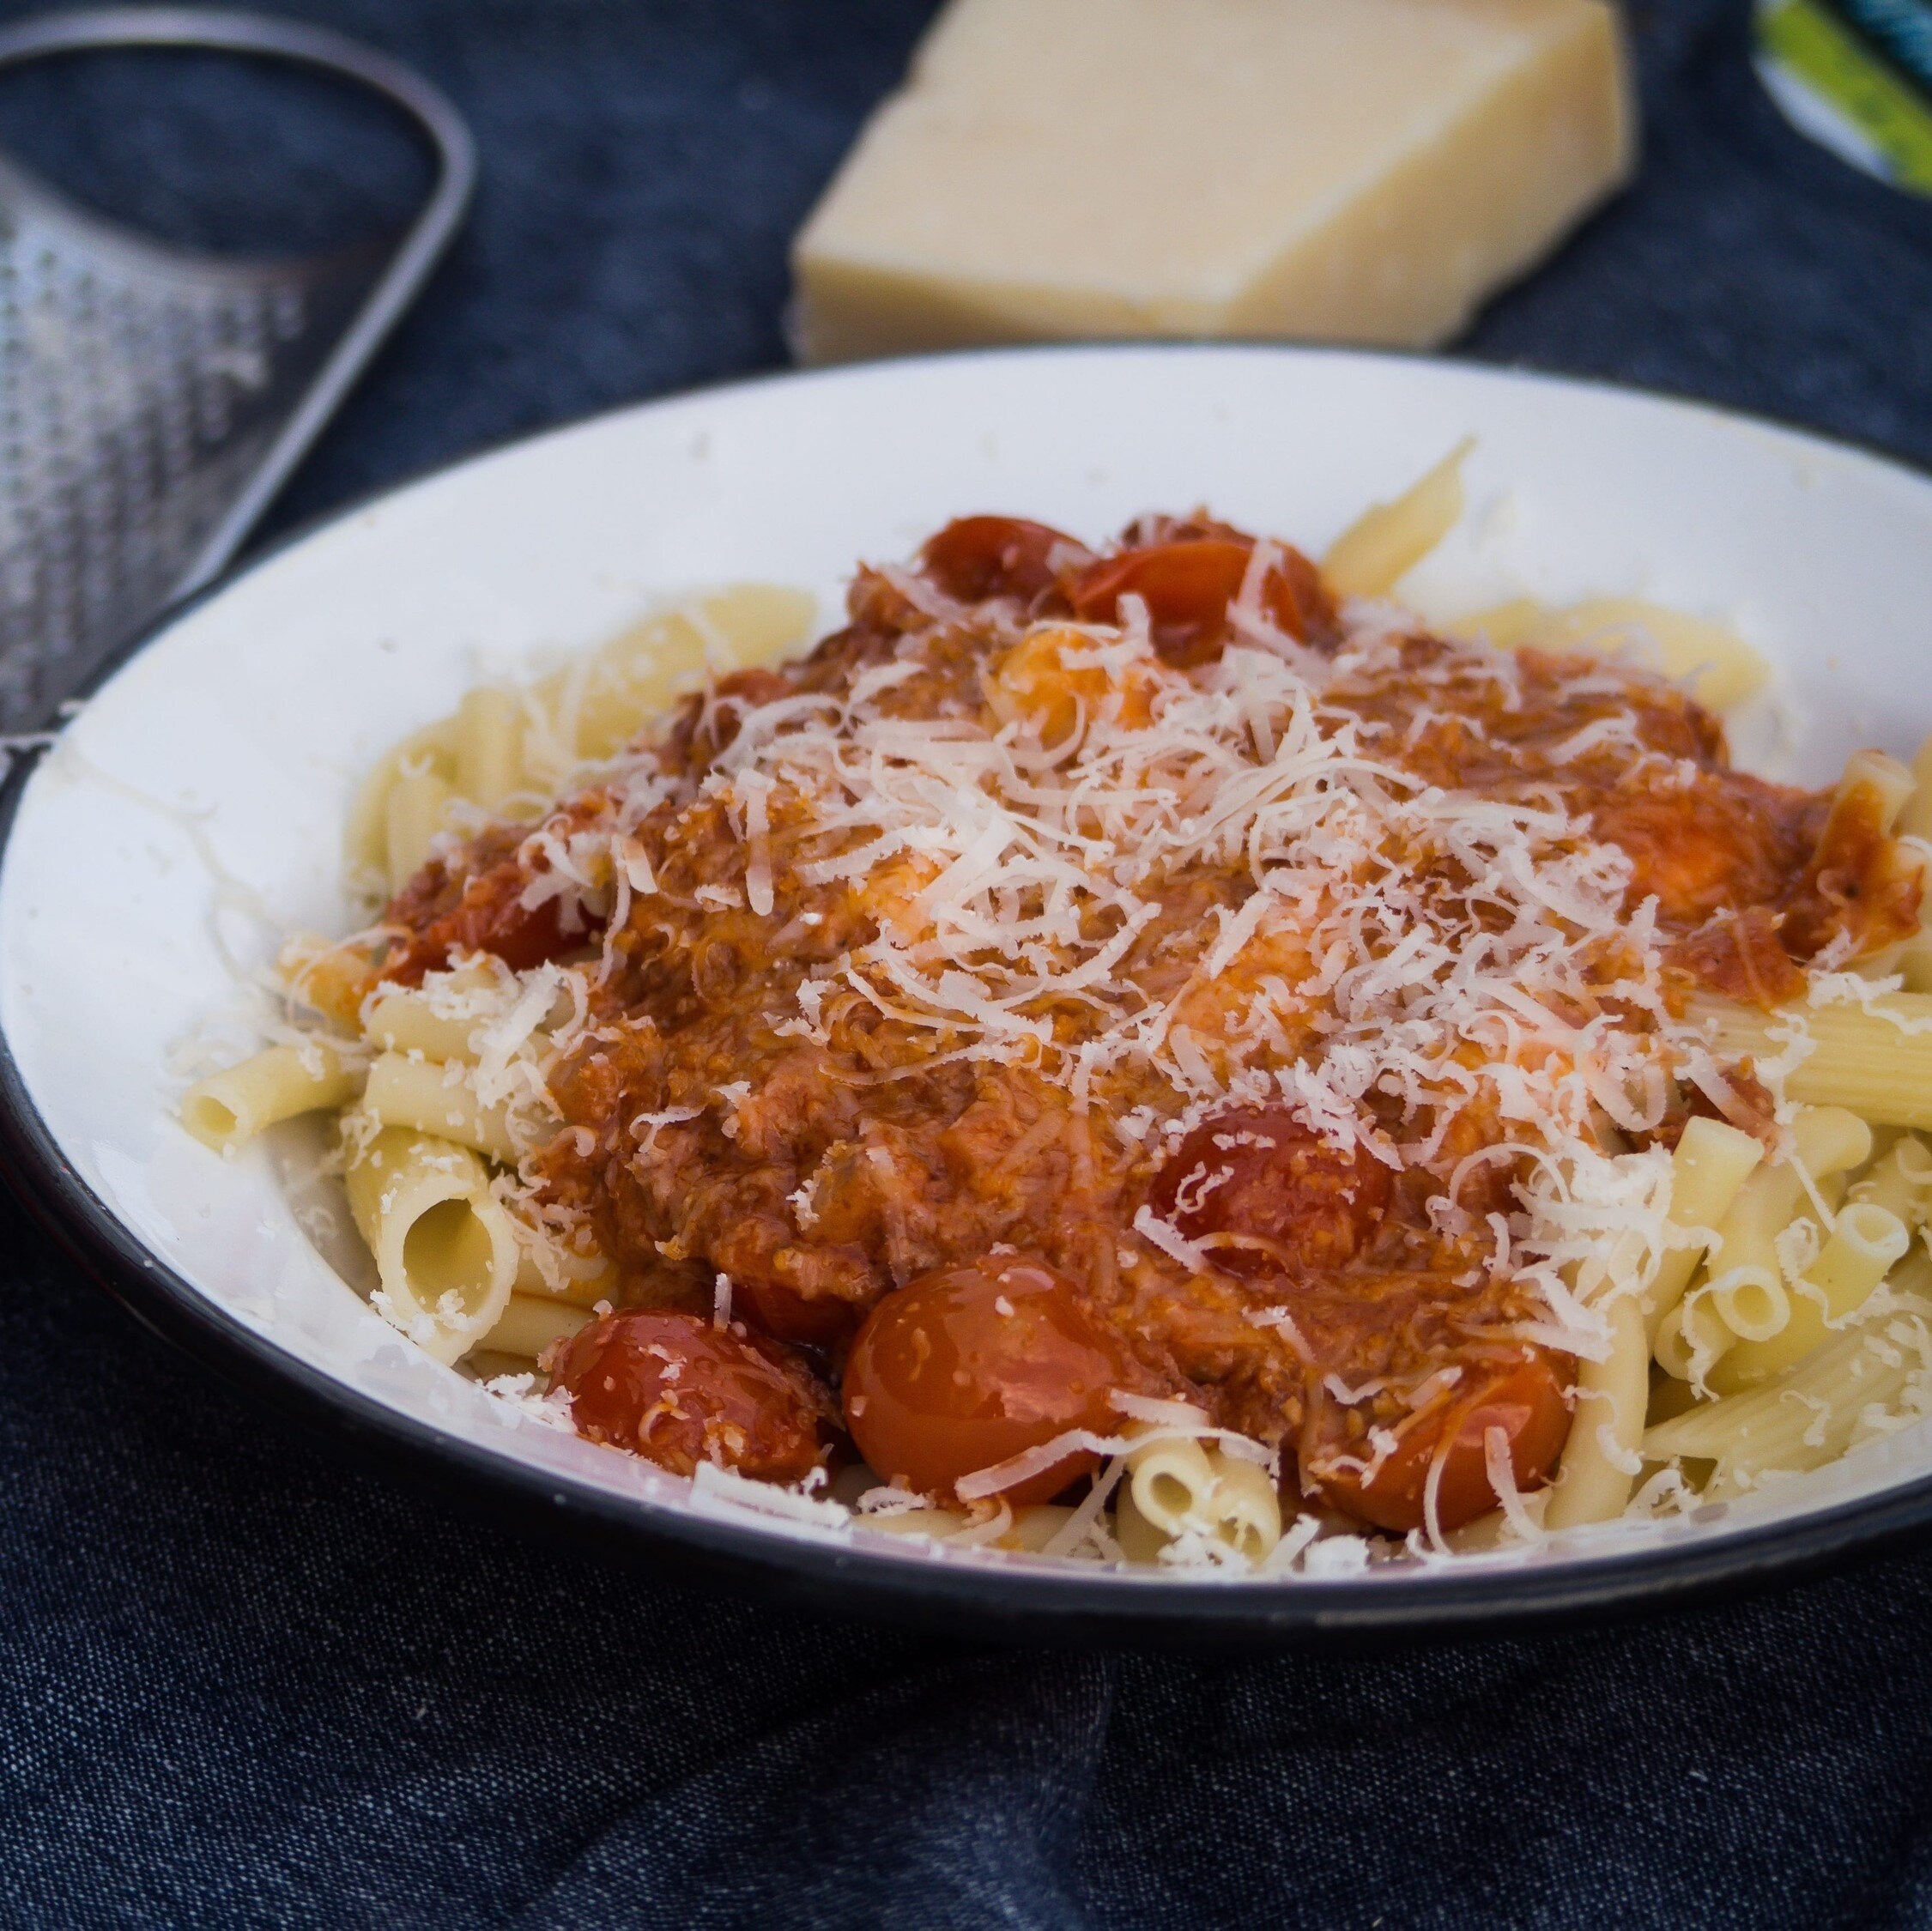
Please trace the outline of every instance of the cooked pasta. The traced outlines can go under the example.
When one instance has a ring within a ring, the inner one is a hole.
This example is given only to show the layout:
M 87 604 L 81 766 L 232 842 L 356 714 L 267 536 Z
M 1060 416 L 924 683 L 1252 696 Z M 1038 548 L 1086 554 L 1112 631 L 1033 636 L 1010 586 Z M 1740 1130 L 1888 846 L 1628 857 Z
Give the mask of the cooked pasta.
M 1822 1466 L 1844 1454 L 1857 1438 L 1887 1432 L 1926 1413 L 1926 1371 L 1932 1364 L 1932 1303 L 1917 1295 L 1902 1295 L 1885 1313 L 1827 1341 L 1780 1377 L 1759 1388 L 1699 1406 L 1648 1431 L 1643 1452 L 1653 1462 L 1677 1459 L 1715 1464 L 1705 1492 L 1720 1500 L 1759 1485 L 1766 1475 L 1796 1474 Z
M 1857 1003 L 1807 1004 L 1761 1011 L 1736 1003 L 1712 1002 L 1704 1007 L 1714 1045 L 1727 1056 L 1776 1062 L 1797 1047 L 1804 1055 L 1783 1077 L 1785 1095 L 1802 1104 L 1847 1108 L 1873 1125 L 1932 1129 L 1932 996 L 1892 992 Z
M 1669 1220 L 1681 1241 L 1661 1254 L 1643 1293 L 1647 1334 L 1654 1341 L 1658 1326 L 1678 1306 L 1686 1286 L 1741 1190 L 1765 1158 L 1761 1141 L 1723 1121 L 1699 1117 L 1687 1122 L 1673 1154 Z
M 215 1151 L 226 1153 L 275 1124 L 305 1113 L 341 1108 L 356 1096 L 362 1081 L 328 1044 L 313 1039 L 297 1044 L 272 1045 L 239 1064 L 198 1081 L 182 1099 L 179 1117 L 189 1131 Z
M 1639 1465 L 1637 1451 L 1642 1438 L 1649 1389 L 1649 1359 L 1641 1296 L 1634 1291 L 1612 1301 L 1606 1310 L 1607 1339 L 1602 1358 L 1581 1359 L 1576 1375 L 1574 1417 L 1544 1517 L 1552 1530 L 1611 1519 L 1624 1510 Z
M 1397 499 L 1372 507 L 1346 530 L 1324 554 L 1322 567 L 1326 580 L 1340 595 L 1376 598 L 1389 595 L 1406 573 L 1438 546 L 1462 517 L 1465 500 L 1461 470 L 1474 444 L 1467 438 Z
M 1501 603 L 1436 635 L 1387 600 L 1462 515 L 1464 447 L 1342 534 L 1322 564 L 1206 518 L 1144 518 L 1108 547 L 1005 517 L 948 524 L 905 567 L 860 570 L 845 626 L 797 657 L 810 607 L 795 593 L 747 585 L 663 614 L 532 682 L 488 681 L 379 761 L 351 805 L 346 853 L 372 922 L 353 939 L 290 944 L 288 1023 L 265 1052 L 189 1090 L 182 1123 L 222 1153 L 297 1111 L 337 1111 L 348 1206 L 376 1263 L 375 1309 L 441 1363 L 524 1366 L 582 1435 L 693 1479 L 805 1486 L 787 1505 L 943 1549 L 1309 1577 L 1583 1533 L 1673 1494 L 1691 1510 L 1800 1474 L 1932 1411 L 1932 990 L 1926 889 L 1932 762 L 1859 752 L 1833 791 L 1813 796 L 1734 772 L 1714 712 L 1762 688 L 1763 661 L 1723 626 L 1626 598 Z
M 558 1342 L 575 1335 L 592 1317 L 591 1311 L 560 1299 L 512 1292 L 494 1324 L 475 1346 L 492 1352 L 535 1360 Z
M 432 1357 L 451 1362 L 488 1338 L 508 1307 L 518 1265 L 518 1240 L 508 1215 L 492 1196 L 484 1163 L 469 1148 L 362 1116 L 345 1123 L 345 1183 L 354 1222 L 377 1262 L 380 1309 Z
M 411 1129 L 470 1147 L 506 1163 L 517 1160 L 518 1149 L 506 1105 L 483 1104 L 461 1065 L 435 1062 L 388 1050 L 379 1055 L 368 1068 L 361 1103 L 369 1114 L 385 1125 Z

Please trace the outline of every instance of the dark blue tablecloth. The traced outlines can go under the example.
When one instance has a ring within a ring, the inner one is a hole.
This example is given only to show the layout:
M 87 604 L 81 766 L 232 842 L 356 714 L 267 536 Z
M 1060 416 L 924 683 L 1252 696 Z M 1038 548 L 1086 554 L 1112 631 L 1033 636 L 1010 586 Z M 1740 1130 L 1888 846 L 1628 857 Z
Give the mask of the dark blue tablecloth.
M 1905 1552 L 1780 1593 L 1650 1621 L 1366 1657 L 1029 1654 L 770 1610 L 584 1553 L 543 1549 L 345 1460 L 173 1355 L 84 1281 L 8 1205 L 0 1226 L 0 1913 L 20 1923 L 1082 1926 L 1862 1925 L 1932 1922 L 1932 1552 Z M 928 9 L 918 0 L 321 0 L 304 10 L 391 47 L 440 81 L 474 121 L 485 166 L 475 217 L 447 265 L 276 513 L 282 526 L 398 475 L 556 418 L 779 361 L 784 242 L 870 104 L 895 76 Z M 1649 153 L 1640 184 L 1479 324 L 1469 352 L 1700 393 L 1932 457 L 1932 206 L 1895 197 L 1802 143 L 1757 96 L 1742 55 L 1742 0 L 1639 0 Z M 29 89 L 18 136 L 30 147 L 90 100 L 129 183 L 164 192 L 183 138 L 218 151 L 219 86 L 165 123 L 111 76 L 100 88 Z M 247 154 L 270 177 L 359 192 L 357 164 L 304 108 L 253 131 Z

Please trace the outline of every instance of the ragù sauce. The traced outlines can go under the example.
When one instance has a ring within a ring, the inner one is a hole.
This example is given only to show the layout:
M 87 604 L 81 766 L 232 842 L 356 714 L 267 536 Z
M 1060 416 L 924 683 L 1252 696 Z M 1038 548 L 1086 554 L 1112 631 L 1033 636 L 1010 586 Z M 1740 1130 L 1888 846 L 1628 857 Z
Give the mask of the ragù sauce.
M 1523 1191 L 1546 1155 L 1669 1143 L 1691 1112 L 1723 1107 L 1753 1129 L 1748 1069 L 1699 1083 L 1676 1021 L 1699 986 L 1771 1006 L 1816 961 L 1843 963 L 1917 930 L 1920 884 L 1873 816 L 1731 770 L 1719 724 L 1678 687 L 1635 665 L 1446 640 L 1382 608 L 1339 608 L 1305 557 L 1206 518 L 1145 518 L 1103 551 L 1020 519 L 975 516 L 941 530 L 910 570 L 861 570 L 843 627 L 797 663 L 724 676 L 538 826 L 495 826 L 433 862 L 389 906 L 388 978 L 410 983 L 468 952 L 584 961 L 591 1013 L 549 1085 L 563 1123 L 530 1175 L 551 1214 L 586 1226 L 617 1272 L 617 1302 L 553 1361 L 583 1432 L 684 1471 L 701 1458 L 782 1480 L 855 1446 L 880 1474 L 944 1499 L 961 1477 L 1075 1432 L 1117 1428 L 1114 1393 L 1183 1400 L 1281 1453 L 1286 1483 L 1357 1520 L 1400 1533 L 1420 1523 L 1431 1467 L 1444 1528 L 1495 1505 L 1485 1444 L 1499 1428 L 1520 1489 L 1547 1480 L 1568 1432 L 1573 1361 L 1553 1328 Z M 1044 1499 L 1093 1468 L 1093 1450 L 1072 1448 L 1010 1498 Z M 710 1322 L 720 1278 L 730 1286 L 730 1326 Z

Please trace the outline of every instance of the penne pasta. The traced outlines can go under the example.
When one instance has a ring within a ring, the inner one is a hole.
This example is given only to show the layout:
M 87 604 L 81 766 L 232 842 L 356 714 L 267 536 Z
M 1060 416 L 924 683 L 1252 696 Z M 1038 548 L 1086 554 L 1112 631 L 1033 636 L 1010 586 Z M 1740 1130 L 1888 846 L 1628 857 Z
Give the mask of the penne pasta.
M 707 669 L 728 670 L 766 663 L 799 643 L 811 620 L 815 602 L 803 593 L 776 586 L 745 584 L 701 598 L 685 608 L 648 617 L 603 647 L 583 664 L 553 674 L 535 685 L 530 699 L 541 724 L 535 736 L 543 753 L 532 761 L 545 784 L 556 785 L 577 764 L 613 757 L 678 697 L 700 684 Z
M 1910 766 L 1914 787 L 1900 808 L 1895 827 L 1900 834 L 1932 841 L 1932 736 L 1928 736 L 1921 744 Z
M 388 837 L 389 796 L 397 778 L 406 770 L 425 771 L 449 783 L 454 780 L 455 768 L 453 720 L 440 720 L 404 738 L 379 760 L 359 786 L 351 804 L 345 829 L 345 864 L 352 881 L 366 886 L 379 895 L 387 888 L 391 873 Z
M 1715 1319 L 1733 1341 L 1763 1343 L 1779 1333 L 1790 1318 L 1790 1298 L 1785 1287 L 1778 1244 L 1808 1199 L 1807 1177 L 1815 1185 L 1845 1173 L 1870 1158 L 1872 1130 L 1859 1117 L 1841 1107 L 1801 1108 L 1791 1123 L 1789 1157 L 1752 1172 L 1738 1189 L 1705 1262 L 1709 1278 L 1697 1296 L 1698 1308 L 1680 1323 L 1667 1349 L 1655 1357 L 1669 1372 L 1684 1366 L 1698 1380 L 1709 1373 L 1717 1353 L 1729 1355 L 1729 1343 L 1717 1348 L 1707 1324 Z
M 1485 641 L 1499 650 L 1514 650 L 1531 642 L 1558 614 L 1550 606 L 1535 598 L 1523 596 L 1475 611 L 1451 620 L 1446 627 L 1456 636 Z
M 921 1507 L 863 1515 L 858 1518 L 863 1527 L 874 1533 L 943 1541 L 972 1527 L 972 1517 L 961 1510 Z
M 1760 654 L 1728 627 L 1636 598 L 1592 598 L 1553 613 L 1515 641 L 1553 652 L 1581 651 L 1600 655 L 1649 647 L 1665 675 L 1687 686 L 1699 703 L 1719 712 L 1731 708 L 1759 692 L 1770 680 L 1770 668 Z
M 1253 1462 L 1239 1460 L 1216 1448 L 1207 1452 L 1216 1482 L 1208 1504 L 1214 1535 L 1250 1562 L 1257 1564 L 1271 1553 L 1281 1540 L 1282 1524 L 1278 1486 L 1265 1468 Z
M 1069 1507 L 1039 1504 L 1014 1510 L 1002 1531 L 983 1541 L 984 1530 L 963 1511 L 941 1508 L 914 1508 L 860 1516 L 863 1526 L 872 1531 L 945 1542 L 958 1537 L 972 1536 L 976 1545 L 1012 1553 L 1042 1553 L 1062 1531 L 1075 1512 Z
M 1116 1537 L 1130 1561 L 1158 1562 L 1162 1549 L 1180 1538 L 1191 1537 L 1218 1543 L 1248 1562 L 1260 1561 L 1279 1543 L 1281 1529 L 1280 1502 L 1275 1482 L 1264 1468 L 1192 1440 L 1166 1438 L 1129 1452 L 1127 1477 L 1116 1493 Z
M 994 1546 L 1008 1550 L 1039 1553 L 1064 1529 L 1075 1512 L 1070 1507 L 1053 1504 L 1036 1504 L 1015 1510 L 1011 1526 Z
M 536 1257 L 536 1235 L 526 1228 L 519 1228 L 524 1238 L 514 1288 L 518 1294 L 560 1300 L 583 1309 L 594 1309 L 600 1302 L 615 1304 L 623 1283 L 617 1270 L 600 1255 L 588 1263 L 584 1256 L 551 1244 L 559 1277 L 554 1282 Z
M 1911 769 L 1881 750 L 1861 749 L 1850 755 L 1834 799 L 1833 817 L 1850 810 L 1860 811 L 1867 826 L 1881 832 L 1891 832 L 1917 786 Z
M 1791 1317 L 1791 1300 L 1782 1281 L 1774 1273 L 1743 1267 L 1727 1269 L 1709 1284 L 1710 1306 L 1736 1341 L 1763 1344 L 1786 1329 Z M 1727 1349 L 1727 1359 L 1735 1352 Z
M 1158 1564 L 1161 1552 L 1174 1539 L 1168 1530 L 1154 1523 L 1142 1513 L 1134 1496 L 1130 1483 L 1122 1482 L 1115 1494 L 1113 1533 L 1123 1557 L 1130 1562 L 1144 1565 Z
M 363 1024 L 369 1038 L 388 1051 L 415 1055 L 440 1062 L 474 1062 L 475 1056 L 471 1041 L 478 1022 L 475 1019 L 451 1017 L 426 992 L 410 988 L 385 991 L 369 1008 Z
M 1698 1289 L 1685 1297 L 1660 1323 L 1653 1344 L 1653 1360 L 1669 1377 L 1702 1386 L 1715 1364 L 1736 1342 L 1737 1337 L 1712 1305 L 1708 1290 Z
M 1133 1451 L 1128 1456 L 1129 1474 L 1125 1484 L 1143 1518 L 1168 1538 L 1203 1529 L 1212 1520 L 1210 1503 L 1216 1483 L 1215 1470 L 1197 1441 L 1168 1438 Z
M 1923 1226 L 1932 1208 L 1932 1152 L 1915 1135 L 1906 1134 L 1899 1138 L 1850 1188 L 1850 1197 L 1856 1202 L 1868 1202 L 1893 1214 L 1909 1229 Z

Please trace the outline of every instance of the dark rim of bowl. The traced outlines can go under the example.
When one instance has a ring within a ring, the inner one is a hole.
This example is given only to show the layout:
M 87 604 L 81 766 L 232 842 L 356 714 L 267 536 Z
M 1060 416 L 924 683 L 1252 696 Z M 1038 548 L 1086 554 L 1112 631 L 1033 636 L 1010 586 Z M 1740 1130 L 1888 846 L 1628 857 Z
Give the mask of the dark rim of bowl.
M 1932 1527 L 1932 1475 L 1785 1522 L 1578 1560 L 1458 1571 L 1453 1565 L 1362 1579 L 1219 1582 L 920 1559 L 863 1546 L 810 1542 L 573 1482 L 403 1415 L 253 1331 L 160 1261 L 89 1186 L 63 1153 L 31 1098 L 9 1042 L 0 1032 L 0 1171 L 34 1219 L 144 1324 L 248 1392 L 308 1424 L 444 1491 L 509 1503 L 523 1526 L 615 1553 L 669 1558 L 805 1608 L 936 1625 L 981 1638 L 1221 1644 L 1290 1641 L 1354 1643 L 1480 1633 L 1668 1607 L 1817 1571 L 1838 1558 L 1868 1555 Z M 1508 384 L 1524 381 L 1676 403 L 1868 454 L 1916 480 L 1932 481 L 1888 451 L 1666 392 L 1469 360 L 1263 342 L 1102 342 L 973 350 L 724 381 L 584 415 L 433 465 L 303 523 L 160 615 L 87 681 L 83 700 L 194 610 L 312 536 L 407 489 L 500 452 L 612 416 L 700 396 L 829 379 L 907 364 L 1073 357 L 1107 349 L 1186 355 L 1224 350 L 1451 366 Z M 15 756 L 0 790 L 0 869 L 39 757 L 31 749 Z

